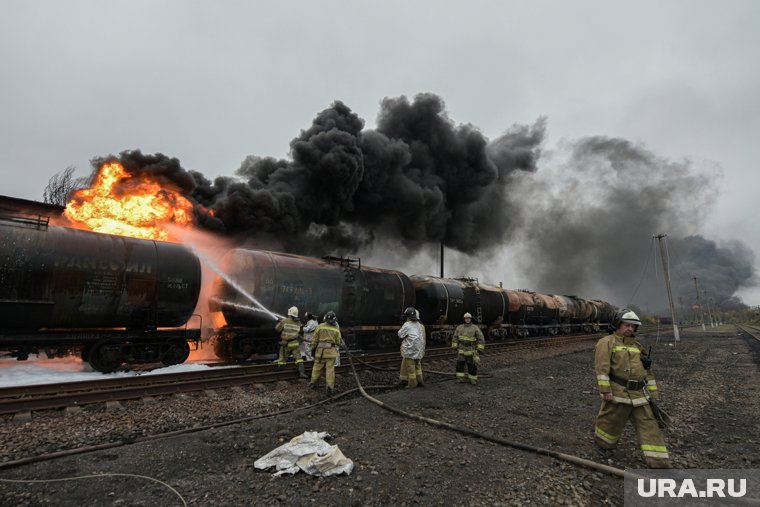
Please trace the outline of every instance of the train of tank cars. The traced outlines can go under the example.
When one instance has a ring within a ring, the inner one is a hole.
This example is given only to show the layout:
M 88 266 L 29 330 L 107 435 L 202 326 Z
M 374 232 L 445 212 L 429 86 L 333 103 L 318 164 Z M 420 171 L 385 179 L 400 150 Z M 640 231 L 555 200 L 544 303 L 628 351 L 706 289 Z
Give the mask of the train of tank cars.
M 180 244 L 110 235 L 50 225 L 44 218 L 4 217 L 0 223 L 0 351 L 24 360 L 32 353 L 76 350 L 96 371 L 111 372 L 123 364 L 159 362 L 169 365 L 186 361 L 191 343 L 201 340 L 202 319 L 194 314 L 201 290 L 201 262 L 194 252 Z M 431 343 L 446 342 L 467 311 L 492 339 L 597 331 L 613 317 L 615 308 L 603 301 L 509 289 L 481 283 L 477 279 L 409 276 L 401 272 L 364 266 L 356 259 L 330 257 L 321 259 L 260 250 L 230 249 L 220 266 L 224 275 L 214 282 L 214 295 L 207 299 L 214 324 L 211 339 L 217 356 L 240 361 L 275 350 L 275 315 L 284 315 L 290 306 L 318 315 L 335 310 L 346 341 L 353 347 L 383 348 L 397 344 L 396 333 L 405 307 L 417 307 Z

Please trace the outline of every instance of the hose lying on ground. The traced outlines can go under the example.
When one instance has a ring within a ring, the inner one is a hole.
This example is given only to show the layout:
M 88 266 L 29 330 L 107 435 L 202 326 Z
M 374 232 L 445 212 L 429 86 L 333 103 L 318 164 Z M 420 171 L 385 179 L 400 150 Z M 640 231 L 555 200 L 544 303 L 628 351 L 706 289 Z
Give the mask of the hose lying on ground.
M 362 386 L 355 368 L 351 354 L 347 352 L 352 371 L 360 393 L 366 399 L 380 407 L 402 416 L 470 436 L 472 436 L 503 445 L 538 454 L 547 456 L 576 465 L 619 477 L 639 477 L 634 474 L 618 468 L 602 464 L 576 456 L 562 453 L 518 442 L 510 441 L 497 436 L 490 435 L 477 431 L 459 427 L 448 423 L 404 411 L 389 405 L 369 395 Z
M 97 445 L 76 448 L 30 457 L 0 463 L 0 469 L 7 469 L 37 462 L 46 461 L 69 456 L 124 446 L 154 440 L 192 433 L 254 420 L 278 416 L 293 412 L 309 409 L 341 398 L 358 391 L 359 387 L 340 393 L 312 404 L 259 415 L 246 417 L 178 430 L 125 440 Z M 369 389 L 395 389 L 396 386 L 380 385 L 366 387 Z

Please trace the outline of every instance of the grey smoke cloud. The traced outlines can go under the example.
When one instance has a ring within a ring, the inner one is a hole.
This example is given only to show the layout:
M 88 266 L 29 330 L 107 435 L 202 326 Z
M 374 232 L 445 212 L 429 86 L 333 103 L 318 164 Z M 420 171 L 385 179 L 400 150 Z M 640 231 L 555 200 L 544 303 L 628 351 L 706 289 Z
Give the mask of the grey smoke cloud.
M 598 136 L 582 139 L 568 146 L 569 154 L 566 162 L 554 171 L 522 182 L 521 188 L 512 195 L 531 210 L 522 233 L 523 246 L 522 267 L 531 275 L 537 289 L 566 293 L 603 294 L 619 305 L 664 302 L 663 280 L 652 283 L 660 261 L 653 251 L 652 235 L 667 232 L 670 248 L 671 278 L 674 288 L 674 297 L 689 303 L 695 298 L 692 276 L 700 277 L 700 285 L 725 307 L 735 305 L 739 302 L 732 297 L 737 288 L 755 285 L 754 254 L 739 240 L 720 248 L 716 243 L 697 234 L 714 203 L 713 182 L 714 176 L 698 173 L 688 160 L 676 161 L 667 160 L 628 140 Z M 647 272 L 641 272 L 648 257 L 649 261 Z M 635 291 L 643 276 L 648 280 Z

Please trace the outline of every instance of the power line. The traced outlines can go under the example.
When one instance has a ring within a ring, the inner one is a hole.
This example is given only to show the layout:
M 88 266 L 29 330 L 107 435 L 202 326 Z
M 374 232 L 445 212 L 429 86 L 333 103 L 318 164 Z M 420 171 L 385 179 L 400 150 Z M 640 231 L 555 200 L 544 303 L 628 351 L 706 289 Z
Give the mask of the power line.
M 627 306 L 630 306 L 638 291 L 642 283 L 651 258 L 654 247 L 654 239 L 653 237 L 650 244 L 650 248 L 648 256 L 645 265 L 643 269 L 638 283 L 635 289 L 633 294 L 628 301 Z M 656 270 L 656 265 L 655 268 Z

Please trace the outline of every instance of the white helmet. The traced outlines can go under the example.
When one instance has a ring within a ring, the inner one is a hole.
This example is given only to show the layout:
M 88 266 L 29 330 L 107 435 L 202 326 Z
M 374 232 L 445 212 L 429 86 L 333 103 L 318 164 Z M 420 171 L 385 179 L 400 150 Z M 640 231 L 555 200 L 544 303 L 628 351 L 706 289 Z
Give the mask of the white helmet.
M 298 308 L 294 306 L 288 309 L 288 316 L 295 318 L 298 318 Z
M 469 318 L 472 319 L 472 315 L 468 312 L 464 314 L 463 318 L 465 319 Z
M 621 323 L 625 323 L 632 324 L 636 326 L 640 326 L 641 322 L 639 318 L 635 312 L 627 308 L 624 308 L 618 312 L 613 319 L 612 323 L 615 328 L 619 327 Z

